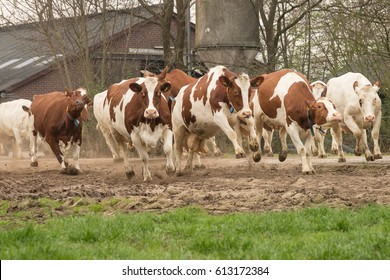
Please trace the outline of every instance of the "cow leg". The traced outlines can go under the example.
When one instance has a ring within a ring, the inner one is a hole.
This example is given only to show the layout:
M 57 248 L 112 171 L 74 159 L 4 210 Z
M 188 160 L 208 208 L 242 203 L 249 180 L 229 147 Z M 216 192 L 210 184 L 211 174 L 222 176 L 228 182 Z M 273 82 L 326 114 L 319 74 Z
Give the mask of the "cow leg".
M 21 159 L 23 158 L 22 151 L 22 140 L 20 132 L 18 129 L 13 129 L 14 136 L 15 138 L 15 142 L 14 157 L 19 158 L 17 159 Z
M 287 132 L 285 128 L 284 127 L 280 127 L 279 130 L 279 138 L 281 146 L 281 150 L 279 154 L 279 160 L 280 162 L 284 162 L 286 159 L 288 154 L 287 137 Z
M 313 141 L 312 141 L 314 146 L 316 141 L 318 144 L 318 150 L 317 154 L 319 158 L 325 158 L 327 157 L 324 146 L 325 135 L 326 134 L 322 134 L 319 130 L 316 129 L 314 139 L 312 136 Z M 327 130 L 325 130 L 325 133 L 326 133 Z M 314 155 L 314 152 L 313 153 Z
M 118 144 L 119 156 L 123 158 L 124 167 L 125 169 L 125 174 L 128 179 L 131 179 L 135 174 L 133 166 L 130 163 L 127 156 L 127 149 L 124 137 L 117 132 L 115 130 L 113 133 L 113 136 L 117 143 Z
M 166 158 L 167 162 L 166 163 L 166 173 L 170 176 L 172 176 L 175 172 L 175 167 L 173 161 L 173 147 L 172 149 L 173 141 L 173 133 L 171 130 L 167 129 L 166 129 L 163 134 L 162 138 L 164 145 L 163 143 L 163 148 Z
M 73 146 L 74 144 L 73 157 L 74 165 L 75 167 L 78 172 L 82 172 L 79 165 L 80 147 L 81 149 L 80 143 L 74 143 Z
M 114 162 L 118 162 L 122 160 L 120 159 L 119 155 L 118 146 L 112 134 L 106 127 L 102 126 L 99 123 L 99 128 L 102 133 L 109 148 L 112 154 L 112 155 Z
M 292 124 L 290 126 L 286 128 L 287 131 L 296 149 L 298 154 L 301 158 L 302 166 L 302 173 L 307 175 L 315 173 L 314 172 L 314 170 L 309 165 L 309 163 L 307 159 L 309 152 L 303 144 L 300 138 L 299 133 L 299 129 L 296 125 Z M 310 138 L 309 139 L 308 146 L 310 149 Z M 304 132 L 307 133 L 311 133 L 308 131 Z M 305 146 L 307 142 L 306 140 L 305 144 Z M 312 136 L 308 136 L 306 137 L 311 137 Z
M 362 142 L 361 144 L 363 133 L 363 129 L 360 128 L 356 123 L 350 114 L 348 114 L 347 109 L 345 114 L 344 112 L 344 121 L 347 127 L 353 134 L 356 140 L 356 144 L 354 153 L 356 156 L 360 156 L 362 152 L 361 150 Z
M 264 141 L 264 145 L 263 150 L 264 148 L 264 154 L 265 154 L 269 157 L 273 157 L 272 143 L 273 133 L 274 130 L 269 131 L 263 128 L 262 137 Z
M 247 125 L 249 132 L 249 139 L 248 141 L 249 147 L 252 152 L 256 152 L 259 151 L 260 143 L 258 140 L 258 137 L 255 130 L 255 122 L 253 117 L 249 117 L 251 118 L 246 119 Z M 242 138 L 241 128 L 238 130 L 240 130 L 241 138 Z M 242 143 L 240 145 L 242 148 Z
M 182 175 L 181 164 L 181 159 L 183 151 L 183 144 L 185 136 L 187 132 L 187 129 L 183 126 L 173 126 L 174 139 L 175 139 L 174 145 L 176 166 L 177 175 Z
M 317 148 L 316 144 L 317 142 L 319 147 L 320 146 L 319 141 L 320 143 L 319 134 L 320 134 L 318 130 L 315 130 L 314 132 L 315 136 L 313 137 L 312 138 L 311 143 L 311 147 L 312 155 L 317 156 L 319 155 L 319 151 L 320 147 Z
M 334 154 L 340 154 L 338 143 L 337 144 L 336 138 L 337 136 L 333 133 L 335 133 L 333 127 L 331 130 L 332 141 L 331 148 L 331 152 Z M 342 133 L 341 131 L 341 128 L 338 129 L 340 129 L 340 133 Z M 342 134 L 341 135 L 340 137 L 342 137 Z
M 334 124 L 331 129 L 332 139 L 333 139 L 332 142 L 334 141 L 336 144 L 338 155 L 338 162 L 346 162 L 346 159 L 343 151 L 342 142 L 342 133 L 341 129 L 340 124 Z
M 367 134 L 366 129 L 363 129 L 361 140 L 361 146 L 362 150 L 364 150 L 366 160 L 369 161 L 374 161 L 374 157 L 371 152 L 368 146 L 367 141 Z
M 61 167 L 63 173 L 66 173 L 67 166 L 67 162 L 64 160 L 65 158 L 58 144 L 55 139 L 48 137 L 46 137 L 46 141 L 49 145 L 58 161 L 60 163 Z M 36 143 L 35 145 L 35 152 L 36 150 Z
M 30 152 L 31 160 L 30 165 L 34 167 L 36 167 L 38 166 L 37 155 L 37 138 L 38 136 L 36 132 L 35 131 L 30 133 Z
M 261 138 L 263 134 L 263 128 L 264 130 L 263 123 L 261 116 L 257 115 L 259 116 L 255 116 L 254 120 L 255 124 L 256 132 L 257 136 L 258 146 L 259 147 L 257 152 L 254 152 L 252 157 L 254 162 L 259 162 L 261 159 L 262 148 L 261 147 Z
M 383 158 L 380 150 L 379 143 L 379 133 L 380 129 L 382 112 L 380 111 L 378 115 L 377 115 L 371 132 L 371 136 L 373 140 L 374 146 L 374 158 L 377 159 L 381 159 Z
M 214 156 L 220 156 L 222 154 L 218 146 L 217 147 L 215 136 L 210 138 L 207 140 L 211 143 L 212 149 Z M 200 156 L 199 159 L 200 161 Z
M 237 135 L 230 125 L 229 124 L 227 117 L 220 111 L 214 114 L 214 121 L 221 129 L 233 144 L 236 156 L 236 158 L 245 158 L 246 156 L 244 151 L 240 145 L 238 143 L 237 139 Z
M 193 160 L 194 152 L 193 150 L 189 150 L 188 152 L 188 156 L 185 168 L 183 169 L 187 172 L 192 173 L 193 171 Z
M 309 132 L 307 131 L 304 136 L 305 143 L 306 157 L 307 164 L 309 168 L 310 172 L 305 174 L 313 174 L 315 173 L 314 169 L 312 165 L 312 159 L 311 161 L 312 154 L 311 149 L 311 145 L 313 141 L 313 136 L 312 138 L 311 132 Z
M 148 167 L 148 159 L 149 157 L 146 146 L 143 143 L 141 139 L 138 134 L 134 133 L 132 135 L 133 146 L 134 145 L 141 159 L 142 163 L 142 170 L 143 178 L 144 182 L 151 181 L 152 179 L 150 171 Z

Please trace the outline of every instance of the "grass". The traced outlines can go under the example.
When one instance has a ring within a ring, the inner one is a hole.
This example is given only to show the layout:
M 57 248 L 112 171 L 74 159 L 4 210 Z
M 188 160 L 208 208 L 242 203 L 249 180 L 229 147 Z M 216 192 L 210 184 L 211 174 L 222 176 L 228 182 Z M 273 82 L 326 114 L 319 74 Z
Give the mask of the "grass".
M 84 216 L 72 216 L 48 219 L 42 224 L 23 222 L 17 226 L 0 229 L 0 259 L 365 259 L 390 259 L 390 207 L 372 205 L 353 210 L 347 209 L 336 209 L 325 207 L 313 208 L 287 212 L 241 213 L 222 215 L 210 215 L 199 208 L 189 207 L 162 214 L 154 213 L 119 214 L 109 217 L 102 216 L 99 208 L 90 209 L 95 213 Z

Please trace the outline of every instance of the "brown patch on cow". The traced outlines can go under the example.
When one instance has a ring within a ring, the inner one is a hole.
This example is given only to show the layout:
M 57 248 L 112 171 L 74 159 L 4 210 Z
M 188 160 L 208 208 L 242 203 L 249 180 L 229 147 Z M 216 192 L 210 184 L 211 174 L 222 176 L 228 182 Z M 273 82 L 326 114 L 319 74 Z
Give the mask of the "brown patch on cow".
M 184 91 L 182 101 L 182 117 L 184 122 L 187 127 L 192 123 L 194 123 L 196 122 L 196 118 L 195 116 L 191 114 L 192 104 L 191 100 L 190 100 L 192 88 L 194 85 L 195 84 L 190 84 Z
M 313 124 L 322 125 L 326 123 L 327 122 L 326 118 L 328 114 L 328 111 L 325 106 L 322 102 L 314 102 L 309 105 L 310 110 L 310 117 L 313 123 Z
M 282 76 L 290 71 L 281 70 L 281 71 L 276 72 L 271 75 L 269 74 L 265 74 L 261 75 L 264 79 L 263 84 L 262 82 L 258 88 L 258 98 L 260 106 L 264 113 L 270 118 L 276 118 L 277 114 L 277 109 L 281 107 L 281 101 L 278 95 L 272 98 L 271 98 L 278 83 Z
M 308 114 L 307 101 L 310 104 L 315 101 L 314 97 L 309 88 L 309 83 L 301 81 L 295 83 L 291 85 L 287 93 L 284 98 L 284 103 L 286 111 L 286 119 L 288 126 L 294 121 L 298 123 L 298 125 L 304 129 L 309 129 L 308 118 Z
M 116 122 L 116 118 L 114 110 L 114 107 L 117 107 L 123 99 L 124 94 L 129 90 L 129 85 L 138 81 L 140 79 L 138 78 L 133 78 L 126 81 L 122 82 L 118 84 L 114 84 L 109 87 L 107 91 L 107 94 L 106 98 L 109 105 L 109 112 L 111 121 Z
M 179 69 L 173 69 L 170 73 L 166 74 L 165 80 L 171 83 L 171 95 L 175 98 L 182 87 L 198 80 L 188 75 L 184 72 Z

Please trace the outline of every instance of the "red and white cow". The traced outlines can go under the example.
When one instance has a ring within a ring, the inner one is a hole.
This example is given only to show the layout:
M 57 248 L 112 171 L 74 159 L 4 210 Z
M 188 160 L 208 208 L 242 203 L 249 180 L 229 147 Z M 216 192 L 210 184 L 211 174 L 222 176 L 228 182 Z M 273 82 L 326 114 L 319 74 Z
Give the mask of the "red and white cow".
M 123 158 L 126 176 L 130 179 L 135 175 L 134 170 L 128 159 L 126 151 L 126 143 L 131 143 L 135 147 L 139 154 L 143 165 L 143 177 L 144 181 L 148 181 L 152 179 L 148 166 L 148 152 L 150 148 L 155 148 L 161 139 L 163 142 L 163 149 L 167 159 L 166 166 L 166 171 L 168 175 L 174 174 L 175 170 L 172 158 L 172 152 L 173 134 L 171 128 L 171 115 L 168 104 L 168 100 L 164 95 L 170 90 L 171 84 L 167 82 L 160 82 L 157 77 L 147 77 L 145 78 L 134 78 L 112 85 L 105 91 L 95 96 L 95 101 L 100 100 L 98 106 L 94 105 L 94 112 L 95 116 L 99 116 L 99 127 L 110 133 L 118 146 L 119 150 L 119 156 Z
M 38 135 L 44 139 L 49 145 L 61 166 L 62 172 L 70 174 L 76 174 L 81 171 L 79 165 L 80 147 L 82 143 L 82 129 L 83 121 L 87 119 L 88 113 L 85 106 L 91 103 L 86 93 L 85 89 L 81 88 L 73 91 L 65 90 L 65 92 L 53 92 L 34 96 L 30 109 L 32 115 L 30 119 L 31 143 L 31 147 L 30 151 L 31 157 L 31 166 L 38 166 L 37 155 L 37 139 Z M 74 169 L 68 166 L 68 161 L 67 154 L 73 148 Z
M 181 157 L 184 146 L 189 146 L 189 151 L 202 152 L 207 139 L 214 136 L 218 131 L 222 130 L 233 144 L 235 152 L 237 158 L 245 157 L 244 151 L 237 141 L 237 134 L 229 123 L 229 118 L 238 117 L 245 120 L 248 126 L 250 133 L 250 148 L 255 151 L 258 149 L 257 136 L 255 132 L 252 111 L 249 106 L 249 98 L 251 87 L 257 86 L 260 77 L 249 79 L 248 74 L 243 74 L 237 75 L 223 66 L 217 66 L 209 70 L 209 72 L 197 80 L 182 88 L 173 103 L 172 120 L 175 142 L 176 168 L 179 173 L 181 172 Z M 192 171 L 192 157 L 188 158 L 186 170 Z
M 353 133 L 356 141 L 355 155 L 359 156 L 364 151 L 366 160 L 371 161 L 382 158 L 378 141 L 382 115 L 381 106 L 381 100 L 378 95 L 380 87 L 380 80 L 376 81 L 373 86 L 366 77 L 359 73 L 354 73 L 350 72 L 341 76 L 330 79 L 327 85 L 327 96 L 335 105 L 337 109 L 342 115 L 343 119 L 340 125 L 344 131 Z M 373 156 L 367 144 L 367 138 L 366 129 L 372 127 L 371 135 L 374 143 L 374 154 Z M 338 138 L 342 137 L 340 131 L 335 131 L 332 135 Z
M 31 105 L 31 101 L 26 99 L 12 100 L 14 101 L 5 102 L 0 104 L 0 144 L 3 145 L 4 151 L 8 155 L 7 145 L 14 140 L 16 145 L 14 150 L 13 157 L 19 158 L 23 158 L 22 149 L 23 139 L 30 140 L 29 125 L 29 114 L 28 110 Z
M 337 123 L 341 120 L 341 116 L 335 109 L 332 103 L 325 99 L 315 100 L 310 88 L 310 85 L 306 77 L 302 74 L 289 69 L 285 69 L 268 74 L 261 75 L 260 84 L 258 88 L 257 96 L 254 100 L 254 116 L 258 135 L 262 135 L 262 131 L 264 123 L 274 128 L 279 128 L 279 133 L 282 146 L 282 150 L 279 156 L 279 161 L 284 161 L 287 156 L 286 132 L 288 133 L 302 161 L 302 172 L 305 174 L 313 174 L 314 170 L 312 166 L 311 157 L 311 129 L 314 124 L 321 125 L 331 122 Z M 254 160 L 260 160 L 260 150 L 258 155 L 254 154 Z

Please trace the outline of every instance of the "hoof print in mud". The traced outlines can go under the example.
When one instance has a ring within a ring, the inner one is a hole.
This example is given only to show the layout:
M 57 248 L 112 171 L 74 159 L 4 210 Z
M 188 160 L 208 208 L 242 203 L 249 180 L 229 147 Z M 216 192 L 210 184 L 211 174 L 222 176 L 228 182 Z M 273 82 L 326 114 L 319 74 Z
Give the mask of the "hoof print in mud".
M 38 167 L 38 162 L 36 161 L 35 162 L 31 162 L 30 165 L 30 166 L 34 167 Z

